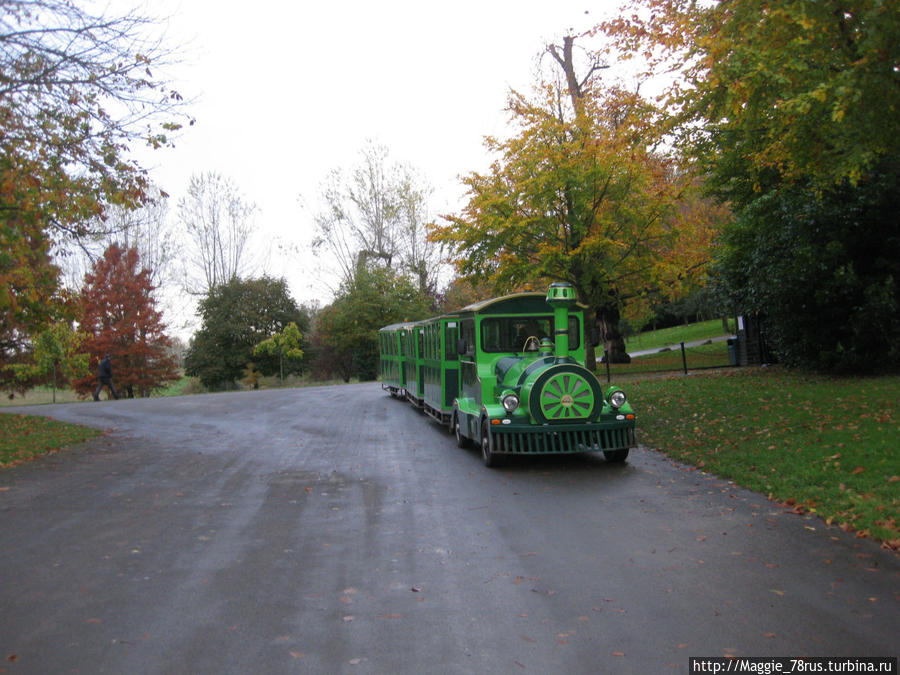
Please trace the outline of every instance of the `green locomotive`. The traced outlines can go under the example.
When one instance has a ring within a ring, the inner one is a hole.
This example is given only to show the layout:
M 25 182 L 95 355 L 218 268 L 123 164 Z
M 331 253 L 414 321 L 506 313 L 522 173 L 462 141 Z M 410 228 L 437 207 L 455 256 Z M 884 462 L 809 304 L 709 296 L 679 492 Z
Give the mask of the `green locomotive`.
M 479 444 L 485 465 L 493 467 L 503 455 L 552 454 L 602 451 L 608 461 L 623 462 L 635 442 L 635 416 L 622 390 L 614 386 L 605 389 L 585 366 L 585 337 L 583 307 L 577 304 L 573 287 L 567 283 L 553 283 L 547 294 L 520 293 L 477 303 L 439 317 L 387 326 L 379 330 L 380 376 L 382 387 L 396 397 L 405 398 L 450 429 L 461 448 L 471 443 Z

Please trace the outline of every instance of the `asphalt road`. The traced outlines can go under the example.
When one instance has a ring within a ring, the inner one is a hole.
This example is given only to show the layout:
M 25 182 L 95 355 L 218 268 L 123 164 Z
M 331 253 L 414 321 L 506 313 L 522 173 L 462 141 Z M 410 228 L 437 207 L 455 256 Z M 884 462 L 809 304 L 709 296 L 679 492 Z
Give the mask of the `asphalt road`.
M 445 430 L 372 384 L 35 407 L 28 411 L 108 429 L 108 434 L 66 451 L 0 472 L 0 673 L 686 673 L 689 656 L 897 656 L 900 632 L 900 565 L 897 556 L 810 517 L 789 514 L 763 497 L 672 462 L 647 448 L 634 451 L 626 465 L 606 464 L 601 455 L 520 460 L 498 470 L 486 469 L 475 451 L 460 450 Z

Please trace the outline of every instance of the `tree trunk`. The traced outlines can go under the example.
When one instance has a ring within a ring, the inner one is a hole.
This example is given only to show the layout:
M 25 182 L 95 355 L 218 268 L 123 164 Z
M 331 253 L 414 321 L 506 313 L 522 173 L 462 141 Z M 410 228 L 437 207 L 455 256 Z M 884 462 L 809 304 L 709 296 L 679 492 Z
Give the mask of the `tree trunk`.
M 605 353 L 603 359 L 612 364 L 626 364 L 631 362 L 631 356 L 626 352 L 625 342 L 619 327 L 620 319 L 620 312 L 618 306 L 612 306 L 597 310 L 597 320 Z

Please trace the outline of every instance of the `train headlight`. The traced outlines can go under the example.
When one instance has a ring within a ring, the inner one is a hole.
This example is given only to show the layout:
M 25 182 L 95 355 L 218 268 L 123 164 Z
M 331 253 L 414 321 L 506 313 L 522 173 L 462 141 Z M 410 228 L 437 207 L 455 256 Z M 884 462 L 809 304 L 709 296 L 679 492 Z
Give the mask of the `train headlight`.
M 608 400 L 611 406 L 617 409 L 622 407 L 625 403 L 627 398 L 625 392 L 620 389 L 616 389 L 608 394 Z
M 520 401 L 517 393 L 511 392 L 504 392 L 501 398 L 501 402 L 504 409 L 509 413 L 511 413 L 519 407 Z

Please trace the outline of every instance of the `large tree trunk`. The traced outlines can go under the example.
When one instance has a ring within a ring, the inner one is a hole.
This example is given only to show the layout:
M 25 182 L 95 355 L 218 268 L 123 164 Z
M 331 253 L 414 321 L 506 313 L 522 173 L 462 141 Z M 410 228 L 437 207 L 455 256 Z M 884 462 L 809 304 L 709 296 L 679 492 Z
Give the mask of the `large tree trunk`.
M 618 306 L 614 305 L 597 310 L 596 314 L 601 339 L 605 352 L 603 360 L 613 364 L 631 363 L 631 356 L 626 352 L 625 342 L 619 327 L 620 319 L 620 312 Z

